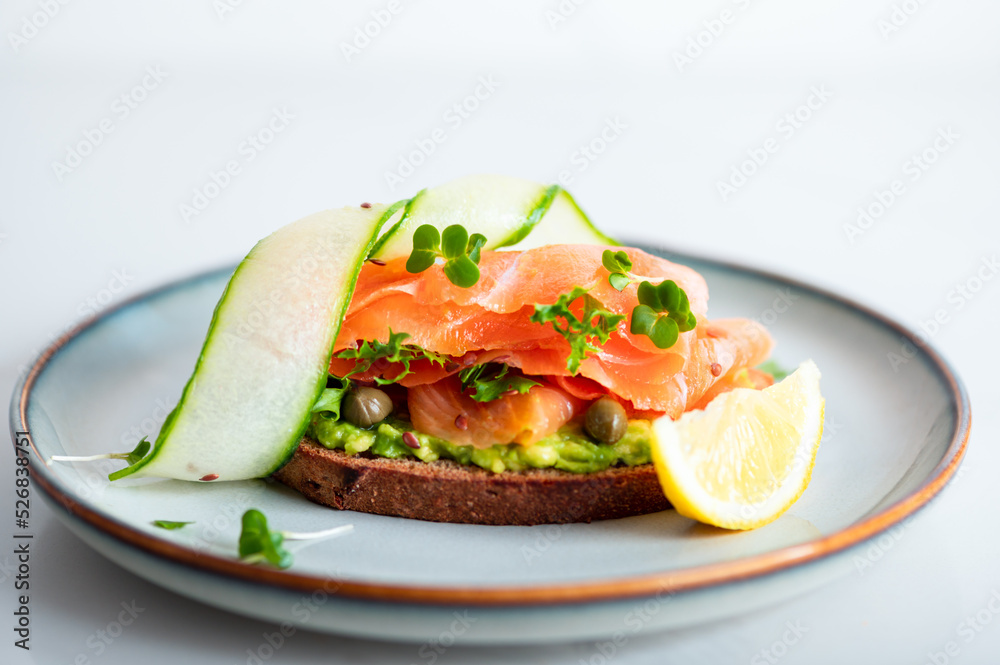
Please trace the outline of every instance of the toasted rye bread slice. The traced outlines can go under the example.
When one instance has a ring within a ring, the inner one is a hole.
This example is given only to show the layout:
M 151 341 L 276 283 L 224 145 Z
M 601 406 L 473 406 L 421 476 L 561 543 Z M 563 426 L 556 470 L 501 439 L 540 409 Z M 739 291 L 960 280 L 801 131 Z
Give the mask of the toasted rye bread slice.
M 613 467 L 596 473 L 578 474 L 552 469 L 536 469 L 496 474 L 478 467 L 462 465 L 448 460 L 427 463 L 419 460 L 387 459 L 365 453 L 349 455 L 342 451 L 329 449 L 305 437 L 289 462 L 272 476 L 281 482 L 299 491 L 310 500 L 333 508 L 432 521 L 492 525 L 524 525 L 586 522 L 658 512 L 669 508 L 652 464 L 629 467 Z

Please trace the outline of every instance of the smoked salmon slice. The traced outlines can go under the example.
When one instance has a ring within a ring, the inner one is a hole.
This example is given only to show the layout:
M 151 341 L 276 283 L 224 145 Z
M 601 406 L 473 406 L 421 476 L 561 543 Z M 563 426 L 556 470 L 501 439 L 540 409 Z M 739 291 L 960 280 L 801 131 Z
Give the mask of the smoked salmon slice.
M 457 377 L 450 377 L 437 382 L 413 387 L 408 392 L 408 406 L 413 426 L 420 431 L 458 444 L 486 448 L 496 444 L 516 443 L 530 445 L 557 430 L 578 414 L 586 403 L 553 386 L 543 384 L 534 386 L 526 393 L 513 395 L 489 402 L 478 402 L 461 390 L 461 385 Z
M 716 396 L 738 388 L 744 388 L 756 390 L 761 390 L 774 384 L 774 376 L 755 368 L 742 368 L 733 371 L 722 377 L 702 396 L 692 409 L 704 409 Z
M 633 413 L 669 414 L 673 418 L 694 407 L 719 383 L 767 359 L 773 342 L 761 324 L 745 319 L 708 320 L 707 315 L 708 290 L 705 281 L 696 271 L 634 248 L 624 248 L 632 261 L 635 281 L 620 292 L 611 287 L 601 257 L 605 247 L 588 245 L 550 245 L 524 251 L 482 251 L 479 281 L 469 289 L 452 285 L 438 265 L 416 275 L 405 271 L 405 258 L 364 266 L 334 350 L 354 349 L 363 340 L 387 341 L 390 329 L 411 335 L 406 341 L 452 359 L 443 365 L 417 360 L 399 383 L 409 389 L 414 426 L 432 435 L 430 419 L 449 440 L 474 443 L 509 436 L 527 441 L 537 440 L 543 422 L 563 424 L 576 413 L 576 405 L 611 393 Z M 566 368 L 570 345 L 551 325 L 531 322 L 535 304 L 548 305 L 576 287 L 584 287 L 606 310 L 626 316 L 598 352 L 584 360 L 575 376 Z M 630 334 L 627 320 L 637 303 L 636 285 L 644 279 L 656 284 L 670 278 L 685 291 L 699 325 L 681 334 L 670 349 L 658 349 L 647 336 Z M 455 389 L 454 374 L 467 365 L 501 361 L 532 377 L 545 377 L 545 386 L 524 394 L 481 405 Z M 453 423 L 460 405 L 468 414 L 483 418 L 497 434 L 488 436 L 475 429 L 457 430 Z M 398 377 L 403 367 L 375 366 L 354 378 Z M 355 361 L 333 357 L 330 372 L 342 377 L 354 369 Z M 416 406 L 434 414 L 425 420 Z M 549 408 L 548 416 L 537 412 Z

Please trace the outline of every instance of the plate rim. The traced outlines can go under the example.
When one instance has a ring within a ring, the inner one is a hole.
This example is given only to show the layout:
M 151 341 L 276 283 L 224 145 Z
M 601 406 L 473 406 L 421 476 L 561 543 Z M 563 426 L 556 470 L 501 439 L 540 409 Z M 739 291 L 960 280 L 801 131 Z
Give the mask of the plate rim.
M 954 476 L 966 451 L 971 428 L 971 408 L 966 388 L 948 361 L 931 344 L 921 342 L 913 331 L 889 317 L 850 298 L 802 280 L 738 262 L 638 242 L 668 258 L 706 263 L 730 272 L 741 272 L 802 290 L 862 314 L 901 336 L 925 356 L 943 381 L 956 412 L 956 424 L 943 458 L 917 488 L 887 507 L 822 538 L 739 559 L 669 571 L 584 582 L 564 582 L 532 585 L 442 586 L 355 581 L 268 568 L 194 550 L 142 532 L 111 515 L 83 504 L 59 489 L 56 481 L 35 469 L 49 466 L 36 448 L 27 423 L 27 411 L 35 383 L 50 361 L 67 345 L 91 327 L 142 301 L 234 270 L 233 264 L 178 278 L 135 295 L 64 331 L 37 357 L 15 386 L 10 403 L 10 433 L 16 449 L 18 433 L 29 432 L 29 446 L 36 458 L 29 465 L 30 479 L 71 518 L 79 519 L 109 535 L 121 543 L 184 566 L 242 581 L 297 592 L 309 592 L 334 585 L 337 594 L 357 599 L 391 603 L 493 607 L 554 605 L 615 601 L 697 590 L 774 574 L 824 559 L 863 543 L 910 517 L 930 502 Z

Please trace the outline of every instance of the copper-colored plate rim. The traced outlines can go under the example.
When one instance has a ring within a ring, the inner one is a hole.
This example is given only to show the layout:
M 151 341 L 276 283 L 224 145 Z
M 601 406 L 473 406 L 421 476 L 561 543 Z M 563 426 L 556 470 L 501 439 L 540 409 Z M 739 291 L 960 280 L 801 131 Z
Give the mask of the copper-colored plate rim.
M 919 488 L 887 508 L 848 527 L 820 539 L 736 560 L 658 573 L 588 582 L 566 582 L 526 586 L 484 586 L 450 587 L 373 583 L 321 577 L 246 564 L 238 560 L 201 553 L 135 530 L 111 516 L 80 503 L 60 490 L 45 474 L 32 469 L 31 479 L 64 511 L 125 544 L 150 554 L 205 572 L 216 573 L 247 582 L 300 592 L 335 588 L 338 595 L 363 600 L 409 604 L 504 606 L 552 605 L 622 600 L 695 590 L 780 572 L 790 567 L 813 562 L 857 545 L 905 520 L 935 497 L 954 475 L 965 452 L 971 425 L 971 412 L 967 393 L 948 363 L 934 349 L 918 341 L 910 331 L 885 316 L 847 298 L 794 279 L 736 263 L 657 249 L 660 254 L 711 264 L 726 270 L 746 273 L 803 290 L 870 317 L 919 348 L 943 378 L 956 409 L 956 426 L 943 459 Z M 57 352 L 83 331 L 131 304 L 231 270 L 230 266 L 181 279 L 129 299 L 64 333 L 38 357 L 12 396 L 11 435 L 27 430 L 27 409 L 35 381 Z M 31 441 L 36 458 L 45 465 Z

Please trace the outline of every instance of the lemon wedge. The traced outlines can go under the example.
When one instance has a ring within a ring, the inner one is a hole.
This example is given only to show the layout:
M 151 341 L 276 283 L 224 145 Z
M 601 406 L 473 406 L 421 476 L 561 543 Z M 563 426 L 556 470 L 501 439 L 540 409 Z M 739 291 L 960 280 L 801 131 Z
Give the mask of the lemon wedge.
M 762 390 L 736 389 L 718 396 L 703 410 L 685 412 L 676 422 L 665 416 L 653 424 L 652 457 L 659 480 L 668 499 L 681 515 L 726 529 L 745 530 L 762 526 L 778 518 L 801 496 L 809 482 L 822 435 L 825 403 L 820 391 L 820 372 L 813 361 L 808 360 L 782 381 Z

